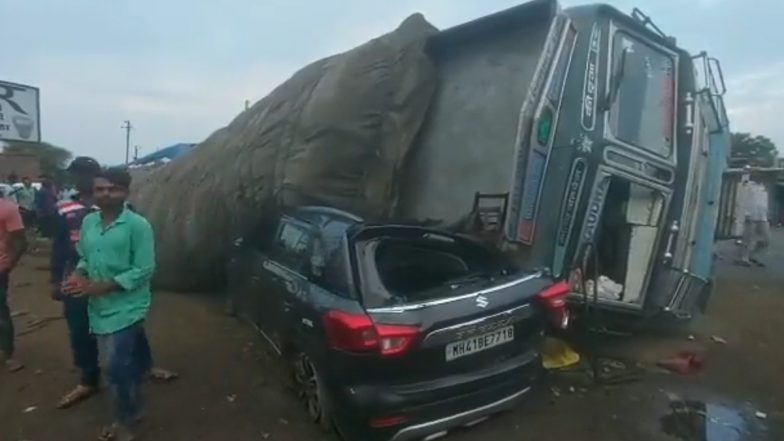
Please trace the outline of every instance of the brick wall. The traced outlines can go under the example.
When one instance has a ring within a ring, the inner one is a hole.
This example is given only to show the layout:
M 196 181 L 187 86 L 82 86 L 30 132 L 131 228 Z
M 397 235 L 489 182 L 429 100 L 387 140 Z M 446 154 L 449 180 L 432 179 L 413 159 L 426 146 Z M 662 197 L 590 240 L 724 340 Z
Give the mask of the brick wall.
M 0 153 L 0 182 L 7 182 L 9 175 L 16 174 L 21 181 L 22 177 L 27 176 L 36 181 L 40 173 L 38 158 L 34 155 L 22 154 L 18 154 Z

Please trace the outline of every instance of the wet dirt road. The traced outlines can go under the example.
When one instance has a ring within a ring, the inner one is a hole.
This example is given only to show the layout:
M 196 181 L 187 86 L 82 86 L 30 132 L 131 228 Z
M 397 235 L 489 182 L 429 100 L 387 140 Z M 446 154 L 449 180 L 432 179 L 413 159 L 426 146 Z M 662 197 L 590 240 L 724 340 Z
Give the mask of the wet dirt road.
M 612 339 L 606 347 L 640 362 L 644 369 L 639 381 L 609 387 L 592 385 L 581 376 L 552 378 L 531 395 L 529 400 L 516 410 L 445 439 L 457 441 L 474 441 L 484 439 L 558 441 L 569 440 L 772 441 L 784 439 L 784 358 L 781 319 L 784 314 L 784 233 L 777 232 L 769 269 L 742 269 L 729 266 L 731 245 L 722 256 L 716 293 L 708 314 L 691 330 L 671 335 Z M 284 377 L 253 329 L 222 315 L 222 303 L 208 297 L 157 293 L 148 329 L 158 364 L 179 371 L 183 377 L 174 383 L 149 385 L 146 441 L 225 440 L 237 441 L 278 440 L 331 440 L 308 422 L 293 396 L 283 387 Z M 12 309 L 17 312 L 19 355 L 28 365 L 25 371 L 12 375 L 0 373 L 0 441 L 82 441 L 94 439 L 106 415 L 106 397 L 100 396 L 68 411 L 54 410 L 54 404 L 75 380 L 59 305 L 48 299 L 44 256 L 30 256 L 13 278 Z M 706 351 L 705 369 L 694 377 L 670 374 L 651 368 L 656 360 L 688 348 Z M 727 344 L 711 339 L 719 335 Z

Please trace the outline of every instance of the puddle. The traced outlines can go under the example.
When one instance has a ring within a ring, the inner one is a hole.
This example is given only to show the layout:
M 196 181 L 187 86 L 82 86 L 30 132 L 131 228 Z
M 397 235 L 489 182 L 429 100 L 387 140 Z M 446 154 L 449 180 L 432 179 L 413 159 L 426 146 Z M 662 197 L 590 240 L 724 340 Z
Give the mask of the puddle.
M 753 414 L 737 409 L 696 400 L 682 400 L 678 399 L 670 401 L 669 413 L 661 418 L 661 427 L 663 432 L 677 439 L 684 441 L 747 441 L 760 439 L 754 435 L 765 431 L 761 426 L 760 422 L 753 420 Z

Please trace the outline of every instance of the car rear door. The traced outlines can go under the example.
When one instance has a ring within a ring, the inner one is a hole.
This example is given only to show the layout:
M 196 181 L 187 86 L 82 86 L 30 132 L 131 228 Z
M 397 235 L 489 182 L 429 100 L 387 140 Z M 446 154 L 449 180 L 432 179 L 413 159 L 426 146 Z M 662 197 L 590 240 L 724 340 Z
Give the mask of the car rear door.
M 268 257 L 261 262 L 260 269 L 263 273 L 262 280 L 268 281 L 267 285 L 271 288 L 268 297 L 268 326 L 272 338 L 279 347 L 285 338 L 298 338 L 303 311 L 306 307 L 310 283 L 308 279 L 311 264 L 310 260 L 315 234 L 313 228 L 308 224 L 289 217 L 284 217 L 281 221 L 275 236 L 274 243 Z
M 550 280 L 537 273 L 518 272 L 505 274 L 499 271 L 491 276 L 468 277 L 445 285 L 428 300 L 367 308 L 368 313 L 376 325 L 391 325 L 414 326 L 420 331 L 417 339 L 406 353 L 376 364 L 374 369 L 404 381 L 424 381 L 447 378 L 451 375 L 471 374 L 526 354 L 537 355 L 536 350 L 544 329 L 544 315 L 536 303 L 536 295 L 550 284 Z M 425 230 L 407 230 L 405 236 L 418 235 L 425 241 L 442 239 Z M 372 271 L 366 271 L 362 283 L 363 289 L 384 284 L 373 280 Z M 387 236 L 399 234 L 392 230 L 378 232 Z M 365 255 L 364 260 L 373 260 L 370 256 Z

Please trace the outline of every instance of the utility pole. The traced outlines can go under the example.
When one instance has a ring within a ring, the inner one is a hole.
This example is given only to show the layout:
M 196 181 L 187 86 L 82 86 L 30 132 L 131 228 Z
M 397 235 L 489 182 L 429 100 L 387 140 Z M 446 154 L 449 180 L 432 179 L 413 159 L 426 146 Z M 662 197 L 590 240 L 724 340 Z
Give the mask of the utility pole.
M 135 145 L 134 148 L 134 155 L 133 157 L 134 161 L 138 160 L 139 153 L 141 149 L 139 145 Z
M 129 162 L 130 148 L 130 132 L 133 127 L 130 121 L 126 120 L 121 127 L 122 128 L 126 130 L 126 143 L 125 162 L 126 166 Z

